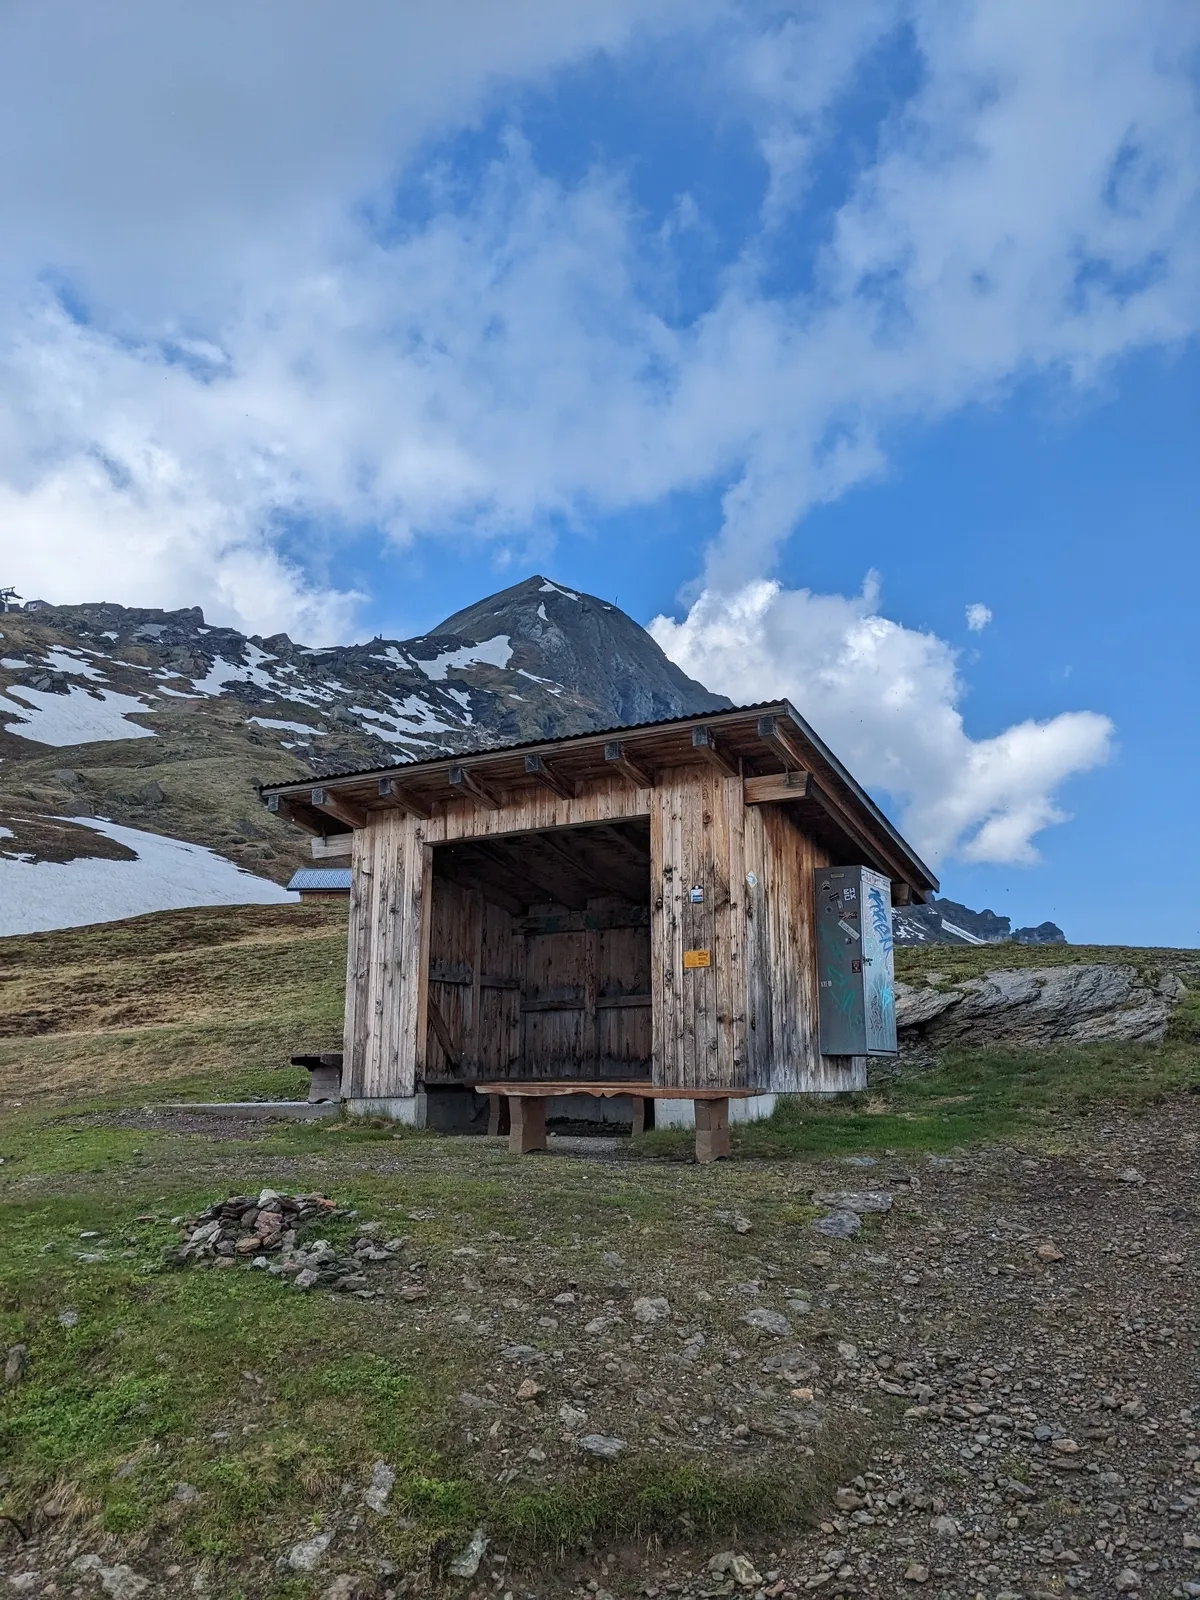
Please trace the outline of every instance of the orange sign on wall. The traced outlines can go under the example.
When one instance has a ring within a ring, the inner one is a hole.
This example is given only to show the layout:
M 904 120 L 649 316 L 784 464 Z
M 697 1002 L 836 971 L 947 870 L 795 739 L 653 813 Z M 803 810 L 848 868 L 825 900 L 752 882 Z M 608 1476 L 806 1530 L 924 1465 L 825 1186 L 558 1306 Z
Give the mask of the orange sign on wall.
M 711 967 L 711 951 L 707 949 L 692 949 L 683 951 L 683 966 L 685 970 Z

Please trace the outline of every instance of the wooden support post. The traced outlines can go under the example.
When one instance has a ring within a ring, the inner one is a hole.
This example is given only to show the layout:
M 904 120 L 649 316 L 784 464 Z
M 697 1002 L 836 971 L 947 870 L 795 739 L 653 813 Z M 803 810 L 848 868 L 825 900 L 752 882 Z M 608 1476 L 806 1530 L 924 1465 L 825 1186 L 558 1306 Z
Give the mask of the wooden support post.
M 448 775 L 448 783 L 452 788 L 489 810 L 500 810 L 500 802 L 495 795 L 462 765 L 451 766 Z
M 528 776 L 534 777 L 542 784 L 563 799 L 573 799 L 575 795 L 575 785 L 562 778 L 536 754 L 525 755 L 524 762 L 525 771 Z
M 645 1096 L 635 1095 L 632 1102 L 633 1108 L 632 1133 L 634 1137 L 641 1136 L 645 1131 L 646 1122 L 647 1100 Z
M 546 1097 L 530 1095 L 508 1096 L 510 1115 L 509 1151 L 514 1154 L 522 1154 L 545 1150 L 547 1146 L 546 1137 Z
M 730 1155 L 729 1115 L 729 1100 L 714 1098 L 694 1100 L 695 1120 L 695 1151 L 697 1164 L 705 1164 Z
M 710 730 L 706 725 L 692 730 L 692 746 L 694 751 L 699 754 L 711 765 L 725 776 L 736 777 L 740 776 L 738 767 L 719 750 Z
M 509 1134 L 511 1127 L 508 1096 L 491 1093 L 488 1097 L 489 1103 L 489 1113 L 488 1132 L 489 1138 Z
M 604 751 L 604 758 L 608 768 L 638 788 L 653 788 L 653 777 L 626 754 L 624 745 L 618 741 L 605 742 Z

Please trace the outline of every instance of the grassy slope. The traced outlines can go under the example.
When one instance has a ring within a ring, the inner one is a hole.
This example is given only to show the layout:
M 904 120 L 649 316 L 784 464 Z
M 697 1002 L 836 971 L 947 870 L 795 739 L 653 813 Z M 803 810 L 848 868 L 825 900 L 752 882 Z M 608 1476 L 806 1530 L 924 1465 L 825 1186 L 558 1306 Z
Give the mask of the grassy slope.
M 379 1458 L 397 1465 L 396 1507 L 404 1516 L 362 1536 L 403 1564 L 448 1550 L 477 1524 L 525 1549 L 677 1531 L 681 1525 L 730 1532 L 793 1522 L 845 1467 L 846 1439 L 807 1458 L 790 1449 L 732 1468 L 694 1454 L 635 1452 L 606 1467 L 571 1465 L 539 1482 L 501 1483 L 497 1456 L 464 1450 L 457 1394 L 478 1384 L 481 1351 L 447 1309 L 425 1318 L 408 1308 L 294 1294 L 255 1273 L 162 1272 L 170 1216 L 265 1181 L 291 1189 L 323 1189 L 406 1232 L 435 1280 L 456 1287 L 464 1266 L 452 1254 L 468 1240 L 512 1254 L 519 1267 L 486 1266 L 494 1296 L 558 1276 L 596 1283 L 605 1250 L 622 1250 L 638 1290 L 690 1299 L 694 1286 L 762 1273 L 761 1250 L 776 1249 L 789 1281 L 801 1281 L 810 1248 L 801 1158 L 866 1150 L 940 1150 L 996 1139 L 1037 1146 L 1069 1141 L 1071 1120 L 1100 1099 L 1140 1104 L 1200 1083 L 1200 1010 L 1191 996 L 1164 1046 L 1045 1052 L 960 1052 L 923 1077 L 847 1103 L 790 1110 L 769 1123 L 735 1131 L 735 1160 L 719 1170 L 680 1165 L 688 1140 L 652 1134 L 642 1148 L 666 1159 L 622 1170 L 569 1159 L 516 1164 L 481 1141 L 442 1141 L 369 1126 L 267 1126 L 242 1142 L 181 1135 L 166 1124 L 130 1123 L 112 1110 L 162 1096 L 272 1094 L 301 1084 L 278 1067 L 292 1050 L 337 1044 L 345 948 L 342 906 L 174 911 L 110 926 L 0 941 L 0 1099 L 0 1343 L 29 1343 L 30 1380 L 0 1394 L 0 1510 L 23 1517 L 50 1495 L 136 1549 L 235 1564 L 246 1592 L 309 1593 L 308 1579 L 278 1580 L 254 1552 L 276 1552 L 327 1516 L 343 1482 L 363 1483 Z M 906 953 L 905 974 L 948 969 L 977 951 Z M 718 1206 L 736 1205 L 759 1225 L 748 1240 L 711 1222 Z M 181 1480 L 202 1491 L 191 1507 L 173 1498 Z M 80 1262 L 87 1248 L 103 1250 L 103 1262 Z
M 0 940 L 0 1070 L 6 1087 L 2 1099 L 89 1094 L 145 1098 L 146 1085 L 174 1094 L 278 1097 L 307 1081 L 307 1074 L 277 1074 L 292 1052 L 339 1047 L 345 972 L 345 904 L 312 902 L 295 906 L 220 907 L 158 913 L 117 923 Z

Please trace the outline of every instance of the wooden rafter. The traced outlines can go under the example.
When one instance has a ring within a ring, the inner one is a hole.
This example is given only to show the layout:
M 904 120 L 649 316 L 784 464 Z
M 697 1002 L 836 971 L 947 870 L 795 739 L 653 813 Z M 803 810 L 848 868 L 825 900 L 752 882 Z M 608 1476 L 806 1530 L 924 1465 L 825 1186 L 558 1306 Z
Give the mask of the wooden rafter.
M 378 794 L 381 800 L 407 814 L 423 820 L 430 816 L 432 810 L 427 803 L 419 800 L 391 777 L 381 777 L 378 781 Z
M 354 828 L 361 828 L 367 826 L 368 814 L 364 808 L 330 792 L 322 786 L 314 786 L 310 792 L 310 799 L 313 809 L 332 816 Z
M 525 755 L 524 764 L 526 774 L 535 778 L 561 798 L 572 800 L 575 796 L 575 785 L 561 777 L 539 754 Z
M 734 777 L 740 776 L 738 768 L 719 748 L 710 728 L 703 726 L 692 729 L 692 750 L 725 776 Z
M 604 758 L 606 769 L 616 773 L 638 788 L 653 788 L 653 777 L 627 754 L 624 744 L 619 741 L 607 741 L 604 746 Z
M 481 782 L 464 766 L 457 765 L 450 768 L 448 775 L 448 783 L 454 789 L 489 810 L 500 810 L 501 802 L 491 790 Z

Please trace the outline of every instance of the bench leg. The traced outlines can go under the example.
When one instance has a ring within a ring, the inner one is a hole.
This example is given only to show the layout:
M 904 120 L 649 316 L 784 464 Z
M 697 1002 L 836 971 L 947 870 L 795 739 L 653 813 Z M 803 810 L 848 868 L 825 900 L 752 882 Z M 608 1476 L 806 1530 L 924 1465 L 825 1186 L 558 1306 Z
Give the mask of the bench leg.
M 341 1099 L 341 1068 L 323 1066 L 310 1069 L 310 1087 L 308 1097 L 309 1103 L 319 1103 Z
M 633 1110 L 632 1133 L 635 1138 L 645 1133 L 647 1100 L 644 1096 L 634 1096 L 632 1102 Z
M 509 1153 L 521 1154 L 546 1150 L 546 1100 L 544 1096 L 518 1096 L 507 1096 L 509 1104 L 510 1118 Z
M 695 1149 L 696 1161 L 701 1164 L 728 1157 L 730 1153 L 729 1114 L 729 1099 L 698 1099 L 694 1101 L 695 1121 Z
M 496 1094 L 488 1095 L 489 1107 L 488 1136 L 494 1137 L 506 1134 L 510 1131 L 510 1121 L 508 1101 L 507 1096 Z

